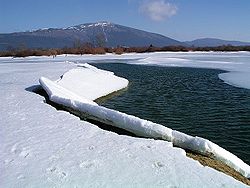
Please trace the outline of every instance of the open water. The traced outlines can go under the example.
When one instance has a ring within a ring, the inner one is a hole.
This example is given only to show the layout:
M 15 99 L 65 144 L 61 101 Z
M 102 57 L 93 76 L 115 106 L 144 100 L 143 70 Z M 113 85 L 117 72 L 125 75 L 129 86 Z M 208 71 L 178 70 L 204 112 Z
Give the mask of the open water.
M 250 90 L 236 87 L 226 84 L 218 78 L 218 74 L 224 71 L 209 69 L 187 68 L 161 67 L 157 66 L 135 65 L 116 63 L 108 63 L 104 64 L 94 64 L 96 67 L 112 71 L 117 75 L 125 78 L 130 81 L 129 87 L 124 91 L 110 99 L 98 103 L 104 106 L 164 125 L 170 128 L 181 131 L 190 135 L 202 137 L 208 139 L 233 153 L 250 165 Z

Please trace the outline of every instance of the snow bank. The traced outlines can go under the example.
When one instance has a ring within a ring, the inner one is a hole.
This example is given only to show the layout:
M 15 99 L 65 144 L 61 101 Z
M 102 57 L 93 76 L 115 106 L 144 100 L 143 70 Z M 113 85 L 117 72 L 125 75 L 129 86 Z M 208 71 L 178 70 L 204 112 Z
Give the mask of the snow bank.
M 195 136 L 197 137 L 195 137 L 182 133 L 178 131 L 172 131 L 172 137 L 171 142 L 172 140 L 173 144 L 182 148 L 187 149 L 209 156 L 212 154 L 212 156 L 231 167 L 247 178 L 250 178 L 250 166 L 242 161 L 242 160 L 233 154 L 229 152 L 223 148 L 212 142 L 206 139 Z
M 39 80 L 41 85 L 49 95 L 51 101 L 81 112 L 87 117 L 91 119 L 97 120 L 106 124 L 124 129 L 140 136 L 165 140 L 170 141 L 175 145 L 185 149 L 188 149 L 206 155 L 213 155 L 217 159 L 223 162 L 233 168 L 244 176 L 250 178 L 250 167 L 240 159 L 224 149 L 206 139 L 191 136 L 155 123 L 130 115 L 100 106 L 99 106 L 83 99 L 87 94 L 89 99 L 97 97 L 93 92 L 88 92 L 87 89 L 85 94 L 83 89 L 80 93 L 76 90 L 79 95 L 70 97 L 73 92 L 71 91 L 76 89 L 72 82 L 58 82 L 62 85 L 59 88 L 58 83 L 55 83 L 43 77 Z M 100 79 L 104 78 L 113 74 L 102 72 L 98 69 L 91 67 L 88 69 L 83 69 L 79 72 L 75 70 L 67 72 L 67 80 L 75 81 L 77 85 L 84 84 L 85 79 L 90 87 L 95 87 L 96 80 L 95 75 Z M 81 74 L 86 72 L 88 73 L 87 76 L 80 77 L 73 74 Z M 113 81 L 119 77 L 112 77 Z M 111 91 L 109 87 L 107 91 Z M 63 91 L 59 90 L 63 88 Z M 64 92 L 68 95 L 63 94 Z M 61 79 L 63 80 L 65 76 Z M 84 78 L 84 80 L 80 79 Z
M 105 96 L 111 93 L 127 87 L 129 82 L 126 79 L 115 76 L 113 72 L 101 70 L 97 68 L 86 63 L 84 64 L 78 64 L 79 68 L 75 69 L 73 69 L 65 73 L 61 79 L 57 81 L 58 85 L 62 86 L 85 99 L 92 100 L 94 100 L 100 97 Z
M 53 98 L 54 101 L 61 101 L 61 103 L 67 103 L 75 101 L 79 101 L 79 102 L 88 104 L 97 105 L 96 103 L 90 100 L 80 97 L 76 94 L 72 92 L 71 91 L 66 89 L 52 81 L 44 77 L 41 77 L 39 81 L 40 81 L 40 83 L 46 91 L 50 98 Z M 60 98 L 57 97 L 60 96 Z

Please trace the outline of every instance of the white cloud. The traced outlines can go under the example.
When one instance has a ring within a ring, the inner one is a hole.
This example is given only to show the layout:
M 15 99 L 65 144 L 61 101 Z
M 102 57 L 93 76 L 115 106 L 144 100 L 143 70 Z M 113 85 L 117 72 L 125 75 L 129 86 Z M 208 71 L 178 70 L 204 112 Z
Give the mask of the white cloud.
M 177 7 L 173 4 L 166 2 L 163 0 L 146 0 L 140 5 L 139 10 L 140 12 L 150 18 L 151 20 L 156 21 L 162 21 L 176 14 L 177 12 Z

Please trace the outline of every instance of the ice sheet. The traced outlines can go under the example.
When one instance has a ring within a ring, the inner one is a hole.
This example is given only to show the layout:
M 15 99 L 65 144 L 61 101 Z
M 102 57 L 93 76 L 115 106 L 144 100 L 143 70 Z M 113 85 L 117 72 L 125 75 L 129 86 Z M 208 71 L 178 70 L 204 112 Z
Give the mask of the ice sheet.
M 105 96 L 111 93 L 127 87 L 129 82 L 126 79 L 115 76 L 114 73 L 111 72 L 98 69 L 86 63 L 84 64 L 77 65 L 80 66 L 80 67 L 69 71 L 63 75 L 62 79 L 61 79 L 57 81 L 58 85 L 62 86 L 85 99 L 92 100 Z

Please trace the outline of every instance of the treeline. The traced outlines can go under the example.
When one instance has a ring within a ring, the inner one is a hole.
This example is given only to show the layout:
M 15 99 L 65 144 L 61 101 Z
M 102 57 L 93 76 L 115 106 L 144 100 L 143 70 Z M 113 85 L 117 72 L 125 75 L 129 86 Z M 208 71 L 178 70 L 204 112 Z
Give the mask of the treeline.
M 5 57 L 9 56 L 16 57 L 39 56 L 51 56 L 55 57 L 56 55 L 65 54 L 77 54 L 81 55 L 86 54 L 99 54 L 112 53 L 116 54 L 131 53 L 136 53 L 159 52 L 177 52 L 200 51 L 220 51 L 224 52 L 243 51 L 250 51 L 250 46 L 235 46 L 227 45 L 215 47 L 194 47 L 176 46 L 156 47 L 152 45 L 151 45 L 147 47 L 121 47 L 119 46 L 114 48 L 102 47 L 94 47 L 90 44 L 86 44 L 81 46 L 76 46 L 69 48 L 66 47 L 61 49 L 26 49 L 28 48 L 20 49 L 13 49 L 6 51 L 4 51 L 0 52 L 0 56 Z

